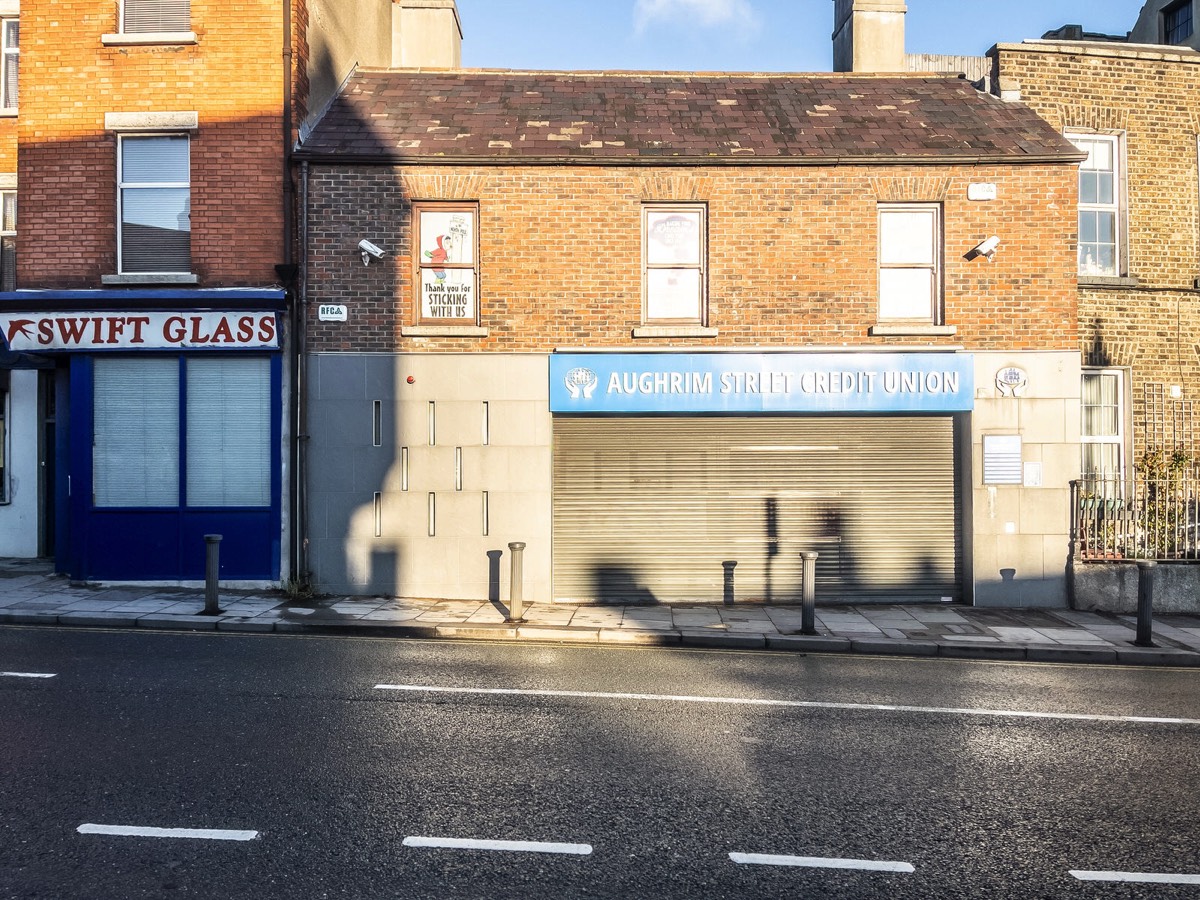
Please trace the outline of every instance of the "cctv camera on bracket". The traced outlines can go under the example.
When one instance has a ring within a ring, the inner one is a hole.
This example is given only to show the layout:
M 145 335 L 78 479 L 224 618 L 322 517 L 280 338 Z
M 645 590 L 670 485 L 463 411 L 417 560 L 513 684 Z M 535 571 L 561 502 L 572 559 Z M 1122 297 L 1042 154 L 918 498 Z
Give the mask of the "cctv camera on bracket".
M 371 258 L 379 259 L 383 257 L 385 251 L 376 245 L 365 239 L 359 242 L 358 247 L 361 252 L 363 264 L 368 265 Z
M 986 257 L 989 262 L 993 260 L 1000 241 L 998 236 L 993 235 L 980 243 L 970 250 L 964 257 L 968 260 L 972 260 L 980 256 Z

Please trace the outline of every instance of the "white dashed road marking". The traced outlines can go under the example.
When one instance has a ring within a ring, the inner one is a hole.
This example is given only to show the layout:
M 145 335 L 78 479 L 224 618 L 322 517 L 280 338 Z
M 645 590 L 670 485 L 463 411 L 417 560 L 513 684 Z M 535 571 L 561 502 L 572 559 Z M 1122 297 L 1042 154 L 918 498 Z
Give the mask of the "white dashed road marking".
M 478 688 L 414 685 L 376 684 L 374 689 L 416 693 L 438 693 L 577 698 L 646 701 L 657 701 L 864 711 L 882 711 L 950 715 L 963 715 L 1073 721 L 1187 725 L 1200 725 L 1200 719 L 1043 712 L 1033 711 L 927 707 L 884 704 L 873 704 L 725 697 L 536 689 Z
M 1093 881 L 1135 883 L 1152 883 L 1200 885 L 1200 875 L 1192 874 L 1174 874 L 1079 870 L 1071 870 L 1070 874 L 1080 881 Z
M 9 672 L 0 672 L 0 677 L 29 678 L 36 678 L 44 679 L 56 677 L 56 673 L 38 673 L 16 672 Z
M 916 870 L 911 864 L 904 862 L 793 856 L 781 855 L 736 853 L 732 852 L 728 855 L 733 862 L 745 865 L 787 866 L 800 867 L 846 869 L 903 873 L 912 873 Z
M 588 844 L 496 840 L 460 839 L 456 838 L 436 837 L 408 836 L 401 842 L 407 847 L 504 851 L 545 853 L 589 856 L 594 848 Z
M 114 836 L 146 837 L 238 841 L 248 841 L 256 839 L 259 835 L 258 831 L 238 830 L 146 827 L 136 826 L 120 826 L 89 824 L 83 824 L 78 827 L 77 831 L 82 834 L 94 834 Z

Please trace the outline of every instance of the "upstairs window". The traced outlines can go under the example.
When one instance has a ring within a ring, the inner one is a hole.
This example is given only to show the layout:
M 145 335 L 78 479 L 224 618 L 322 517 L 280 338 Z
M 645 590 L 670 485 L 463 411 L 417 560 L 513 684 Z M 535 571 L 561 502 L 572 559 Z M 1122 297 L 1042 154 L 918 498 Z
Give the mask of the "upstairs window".
M 418 318 L 420 324 L 454 324 L 472 326 L 478 323 L 478 205 L 474 203 L 430 203 L 414 203 L 413 211 L 416 254 L 414 279 L 418 295 Z
M 706 207 L 696 204 L 649 204 L 642 209 L 644 319 L 648 323 L 704 324 L 706 305 Z
M 1121 211 L 1119 156 L 1119 142 L 1117 135 L 1068 135 L 1069 139 L 1082 151 L 1089 155 L 1079 166 L 1079 215 L 1078 274 L 1082 276 L 1116 277 L 1120 276 L 1121 244 Z
M 17 192 L 13 190 L 0 191 L 0 291 L 16 291 L 16 241 L 17 219 Z
M 119 137 L 119 269 L 121 274 L 148 273 L 186 273 L 190 271 L 190 182 L 189 139 L 186 134 L 123 136 Z
M 878 209 L 879 306 L 877 315 L 882 323 L 889 321 L 940 324 L 941 308 L 941 210 L 938 204 L 882 204 Z
M 173 32 L 187 32 L 191 30 L 190 9 L 190 0 L 122 0 L 120 31 L 125 34 L 166 33 Z
M 3 65 L 0 69 L 0 108 L 7 110 L 16 110 L 18 105 L 19 39 L 19 21 L 14 18 L 0 19 L 0 51 L 3 57 Z
M 1172 45 L 1181 44 L 1194 34 L 1192 0 L 1181 0 L 1163 9 L 1162 14 L 1164 43 Z

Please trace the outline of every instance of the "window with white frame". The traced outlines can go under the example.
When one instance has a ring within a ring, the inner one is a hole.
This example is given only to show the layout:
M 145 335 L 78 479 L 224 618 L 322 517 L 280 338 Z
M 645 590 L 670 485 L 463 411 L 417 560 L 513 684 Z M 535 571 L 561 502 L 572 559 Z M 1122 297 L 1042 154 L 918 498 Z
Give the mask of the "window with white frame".
M 16 110 L 18 106 L 19 92 L 18 76 L 19 70 L 19 21 L 15 18 L 1 18 L 0 23 L 0 53 L 3 57 L 3 64 L 0 70 L 0 108 L 7 110 Z
M 269 358 L 256 356 L 191 358 L 114 356 L 95 359 L 93 371 L 93 503 L 98 507 L 262 507 L 271 505 L 271 378 Z
M 123 135 L 119 137 L 119 273 L 124 274 L 149 273 L 189 273 L 191 264 L 189 136 L 177 134 Z
M 191 29 L 190 10 L 190 0 L 122 0 L 121 5 L 120 31 L 125 34 L 187 32 Z
M 642 207 L 644 320 L 648 323 L 706 324 L 706 207 L 701 204 L 678 204 L 654 203 Z
M 1121 234 L 1120 143 L 1117 135 L 1083 135 L 1071 134 L 1067 137 L 1081 150 L 1089 154 L 1079 167 L 1079 215 L 1078 274 L 1083 276 L 1118 277 L 1121 273 Z
M 16 242 L 17 220 L 17 190 L 0 190 L 0 290 L 7 291 L 16 290 Z
M 1193 20 L 1193 0 L 1179 0 L 1162 10 L 1162 18 L 1164 43 L 1172 45 L 1181 44 L 1194 34 Z
M 1125 404 L 1124 373 L 1118 369 L 1085 369 L 1082 374 L 1081 391 L 1081 473 L 1085 479 L 1121 475 L 1125 462 Z
M 941 312 L 941 209 L 939 204 L 899 203 L 878 206 L 879 319 L 939 324 Z

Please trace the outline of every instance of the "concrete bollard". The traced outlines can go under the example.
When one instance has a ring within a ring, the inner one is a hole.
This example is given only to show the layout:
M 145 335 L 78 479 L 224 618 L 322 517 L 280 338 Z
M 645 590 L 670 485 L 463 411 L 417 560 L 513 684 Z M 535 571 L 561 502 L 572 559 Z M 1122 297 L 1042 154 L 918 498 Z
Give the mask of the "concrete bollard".
M 724 605 L 730 606 L 735 604 L 735 593 L 734 570 L 737 565 L 737 561 L 722 561 L 723 573 L 723 601 Z
M 219 545 L 223 536 L 219 534 L 205 534 L 204 538 L 206 546 L 205 606 L 203 613 L 207 615 L 218 615 L 221 611 L 218 606 L 219 558 Z
M 510 542 L 508 546 L 511 554 L 510 590 L 509 614 L 506 621 L 512 623 L 524 623 L 523 610 L 523 552 L 526 546 L 525 542 Z
M 1137 562 L 1139 579 L 1138 584 L 1137 627 L 1135 645 L 1142 647 L 1153 647 L 1152 635 L 1153 603 L 1153 585 L 1156 562 L 1151 560 L 1141 560 Z
M 800 554 L 803 561 L 802 568 L 803 592 L 802 599 L 803 603 L 802 612 L 801 633 L 807 635 L 817 635 L 815 624 L 815 570 L 818 553 L 814 551 L 805 551 Z

